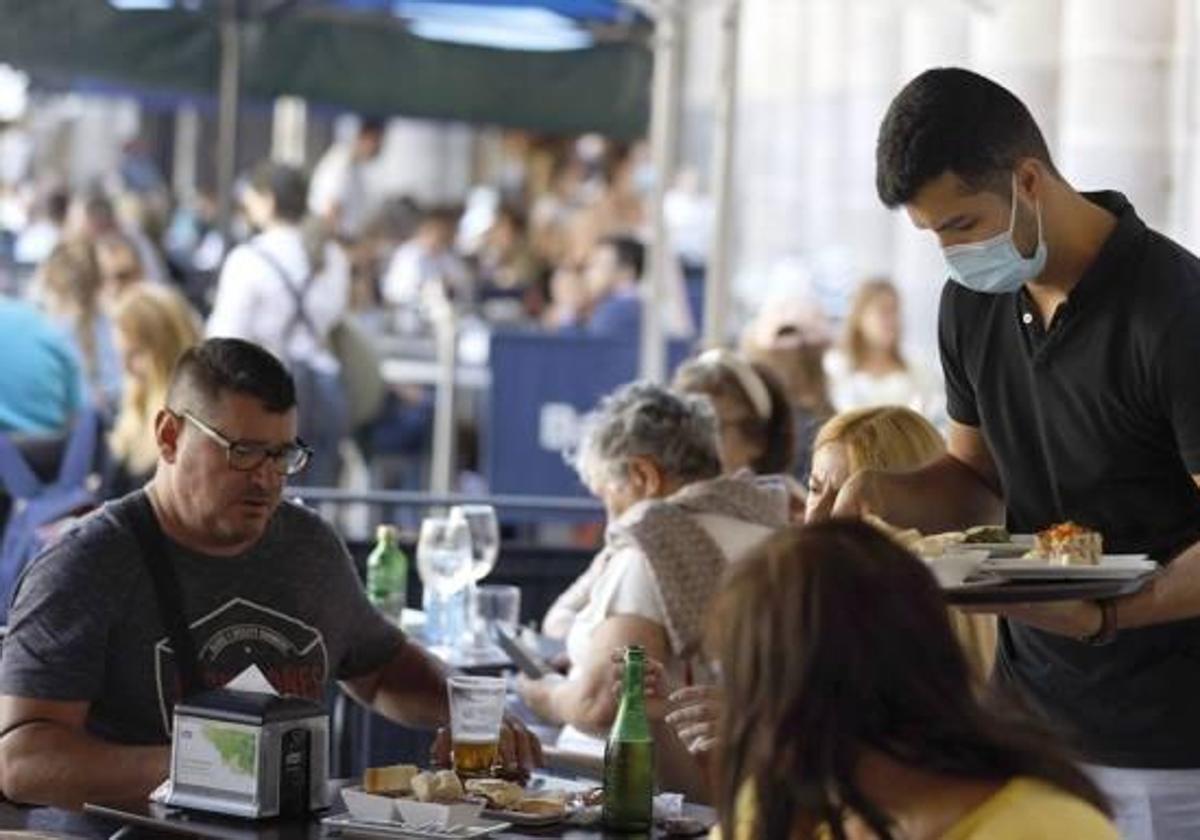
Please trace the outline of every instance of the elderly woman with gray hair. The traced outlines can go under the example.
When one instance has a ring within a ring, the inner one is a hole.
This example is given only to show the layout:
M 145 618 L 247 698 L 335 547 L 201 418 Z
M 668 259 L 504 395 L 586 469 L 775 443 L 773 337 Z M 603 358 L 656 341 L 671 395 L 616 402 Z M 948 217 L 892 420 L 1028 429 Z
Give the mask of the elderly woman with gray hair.
M 526 703 L 546 721 L 568 725 L 559 746 L 598 751 L 617 709 L 609 671 L 613 652 L 635 643 L 681 678 L 701 662 L 697 656 L 702 619 L 726 565 L 788 522 L 788 495 L 782 485 L 759 482 L 748 471 L 722 477 L 716 417 L 705 398 L 677 394 L 657 385 L 638 383 L 623 387 L 603 401 L 581 444 L 577 466 L 584 482 L 604 503 L 609 521 L 605 546 L 586 573 L 552 606 L 543 625 L 546 634 L 564 639 L 571 664 L 568 676 L 520 681 L 519 690 Z

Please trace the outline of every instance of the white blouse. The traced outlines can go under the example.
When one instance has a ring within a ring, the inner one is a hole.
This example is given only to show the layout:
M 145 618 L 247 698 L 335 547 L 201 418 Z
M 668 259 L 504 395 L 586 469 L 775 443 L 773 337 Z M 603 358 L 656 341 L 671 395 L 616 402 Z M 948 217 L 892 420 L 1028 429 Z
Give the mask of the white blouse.
M 575 678 L 593 655 L 591 640 L 596 629 L 611 616 L 627 615 L 640 617 L 666 628 L 666 610 L 649 560 L 635 547 L 626 547 L 613 553 L 595 578 L 587 603 L 577 615 L 566 638 L 566 647 L 571 663 L 570 677 Z M 772 533 L 770 528 L 721 515 L 701 514 L 693 517 L 716 543 L 726 557 L 734 562 Z M 604 742 L 567 725 L 557 743 L 560 748 L 592 755 L 603 755 Z M 668 677 L 679 686 L 683 681 L 683 663 L 677 660 L 668 664 Z M 622 517 L 622 521 L 635 521 L 644 506 L 633 507 Z M 697 676 L 702 682 L 707 675 L 701 665 Z

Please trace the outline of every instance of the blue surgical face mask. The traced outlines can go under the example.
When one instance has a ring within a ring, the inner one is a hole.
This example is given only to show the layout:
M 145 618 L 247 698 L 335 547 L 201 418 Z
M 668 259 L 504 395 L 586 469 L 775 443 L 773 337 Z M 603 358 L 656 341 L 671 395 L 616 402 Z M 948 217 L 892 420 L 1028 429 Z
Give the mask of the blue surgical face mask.
M 1036 206 L 1038 225 L 1038 243 L 1033 255 L 1027 258 L 1021 255 L 1013 240 L 1017 202 L 1017 186 L 1014 174 L 1012 196 L 1012 211 L 1008 230 L 983 241 L 950 246 L 943 248 L 943 255 L 952 279 L 968 289 L 985 294 L 1002 294 L 1016 292 L 1026 283 L 1039 276 L 1046 266 L 1047 250 L 1043 236 L 1040 202 Z

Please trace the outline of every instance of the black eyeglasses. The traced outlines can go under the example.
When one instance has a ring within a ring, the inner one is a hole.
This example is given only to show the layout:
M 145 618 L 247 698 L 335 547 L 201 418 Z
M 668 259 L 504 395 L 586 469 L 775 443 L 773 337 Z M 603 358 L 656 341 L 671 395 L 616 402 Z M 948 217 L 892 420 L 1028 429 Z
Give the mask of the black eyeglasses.
M 277 473 L 286 476 L 292 476 L 302 471 L 312 457 L 312 450 L 299 439 L 294 442 L 275 447 L 269 447 L 262 444 L 243 441 L 232 441 L 185 409 L 177 414 L 190 422 L 225 450 L 228 464 L 235 471 L 250 472 L 259 468 L 266 460 L 270 459 Z

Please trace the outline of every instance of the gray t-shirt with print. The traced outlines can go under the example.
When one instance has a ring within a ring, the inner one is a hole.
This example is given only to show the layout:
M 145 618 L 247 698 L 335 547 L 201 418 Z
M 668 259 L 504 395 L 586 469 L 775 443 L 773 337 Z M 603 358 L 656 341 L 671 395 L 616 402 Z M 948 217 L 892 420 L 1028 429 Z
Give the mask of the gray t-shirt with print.
M 141 490 L 108 504 L 76 525 L 59 543 L 32 563 L 17 589 L 0 662 L 0 693 L 47 700 L 90 702 L 87 730 L 107 740 L 131 744 L 157 744 L 169 741 L 171 710 L 179 693 L 179 679 L 169 637 L 161 621 L 153 584 L 141 560 L 136 537 L 129 527 L 131 506 L 143 503 Z M 167 540 L 169 557 L 176 571 L 205 686 L 222 686 L 253 663 L 262 671 L 278 692 L 321 700 L 332 681 L 358 677 L 376 670 L 393 655 L 404 636 L 369 604 L 343 542 L 318 515 L 292 502 L 282 503 L 256 546 L 235 557 L 203 556 Z

